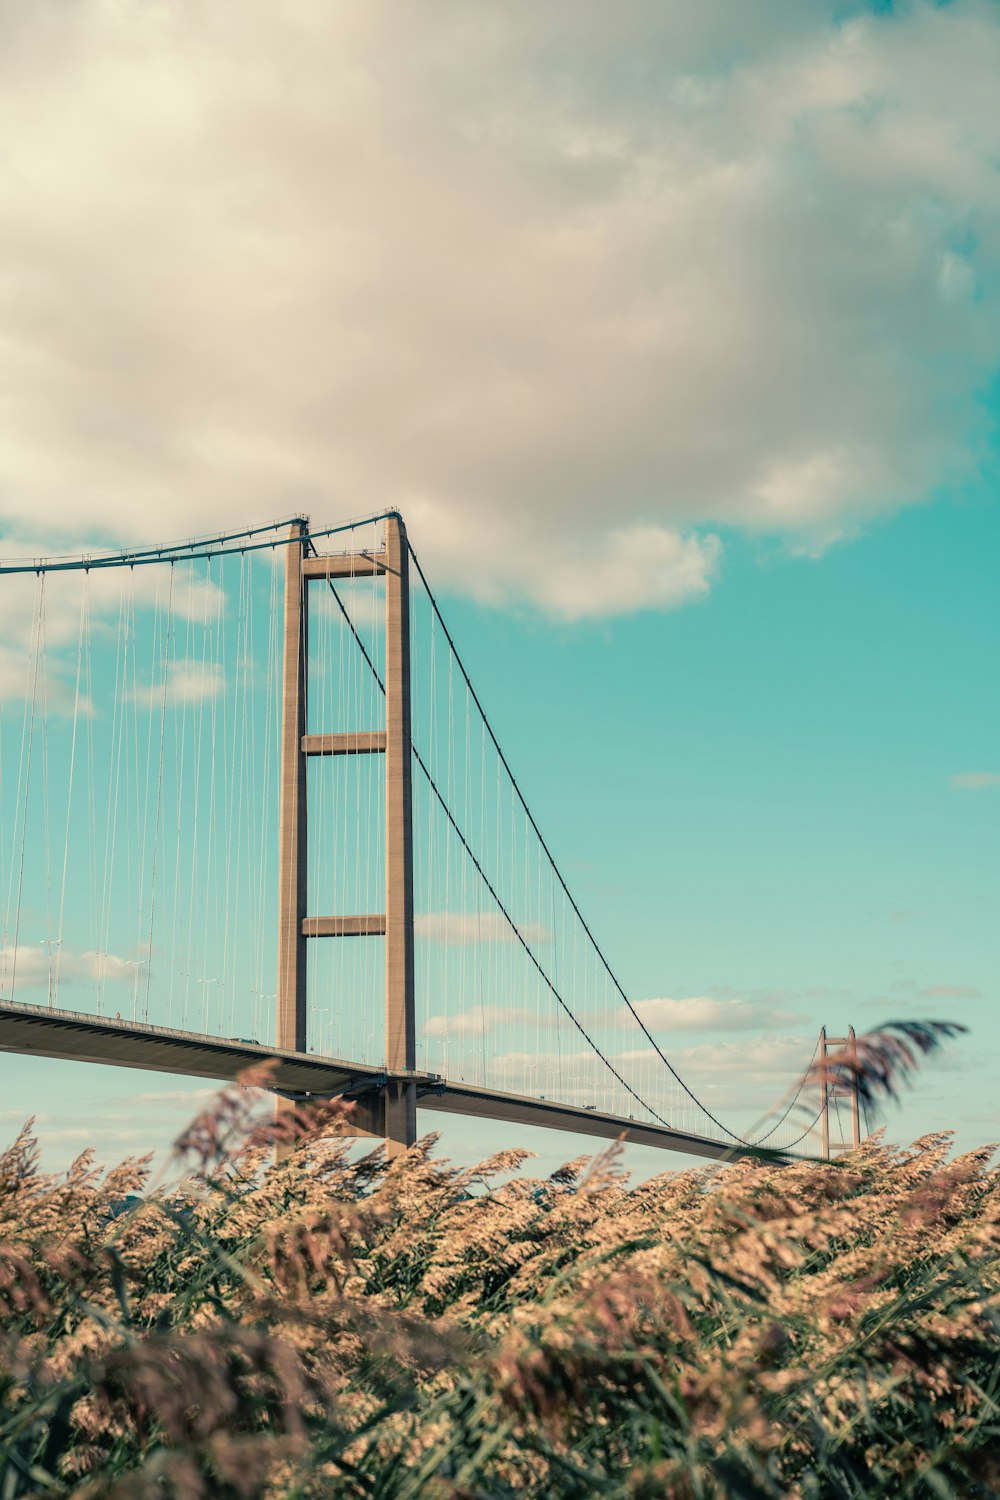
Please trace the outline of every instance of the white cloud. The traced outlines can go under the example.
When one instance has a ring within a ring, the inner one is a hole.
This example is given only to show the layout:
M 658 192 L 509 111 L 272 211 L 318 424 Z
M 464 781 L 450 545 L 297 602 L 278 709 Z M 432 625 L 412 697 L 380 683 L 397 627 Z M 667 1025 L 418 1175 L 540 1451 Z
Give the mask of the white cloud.
M 971 772 L 954 775 L 950 778 L 950 783 L 955 789 L 972 790 L 983 790 L 1000 785 L 1000 774 L 989 772 Z
M 71 10 L 7 5 L 0 12 L 0 238 L 6 307 L 0 516 L 23 528 L 44 516 L 58 540 L 169 536 L 307 507 L 320 523 L 367 506 L 400 505 L 433 575 L 496 601 L 525 596 L 564 618 L 673 604 L 704 594 L 717 568 L 718 526 L 778 531 L 805 551 L 977 469 L 988 417 L 975 398 L 993 376 L 1000 337 L 999 10 L 987 0 L 908 4 L 834 25 L 831 7 L 778 0 L 524 4 L 265 4 L 176 6 L 80 0 Z
M 213 623 L 225 609 L 225 591 L 215 580 L 207 577 L 194 576 L 181 567 L 174 567 L 174 576 L 168 587 L 164 586 L 161 579 L 158 586 L 159 605 L 165 610 L 169 604 L 170 614 L 195 622 Z M 144 571 L 150 575 L 158 573 L 158 569 L 152 568 Z M 155 602 L 147 596 L 141 601 L 149 605 Z
M 739 1128 L 747 1111 L 756 1117 L 779 1100 L 800 1077 L 810 1061 L 815 1039 L 778 1034 L 669 1050 L 670 1061 L 700 1100 L 726 1124 Z M 622 1111 L 626 1115 L 642 1113 L 592 1050 L 568 1045 L 565 1050 L 512 1052 L 490 1056 L 488 1080 L 492 1086 L 515 1092 L 539 1094 L 553 1100 Z M 654 1050 L 647 1045 L 608 1052 L 610 1061 L 643 1100 L 664 1117 L 698 1130 L 708 1125 L 670 1075 Z
M 539 1093 L 550 1099 L 568 1103 L 601 1102 L 614 1080 L 596 1054 L 588 1049 L 569 1050 L 561 1052 L 511 1051 L 490 1058 L 490 1076 L 495 1086 L 512 1092 Z M 615 1057 L 615 1063 L 621 1062 L 621 1057 Z
M 168 663 L 159 682 L 135 688 L 134 695 L 137 701 L 147 706 L 158 707 L 163 703 L 170 705 L 201 702 L 216 696 L 224 690 L 225 682 L 224 672 L 218 664 L 205 661 L 181 659 Z
M 74 679 L 70 679 L 61 662 L 54 658 L 43 659 L 40 654 L 37 677 L 34 666 L 34 649 L 27 639 L 21 648 L 7 644 L 0 645 L 0 703 L 31 698 L 33 689 L 38 706 L 44 705 L 49 714 L 69 717 L 75 711 L 86 716 L 93 715 L 94 706 L 84 690 L 77 693 Z
M 652 999 L 633 1002 L 633 1008 L 651 1032 L 664 1034 L 681 1031 L 743 1031 L 792 1024 L 804 1018 L 783 1009 L 776 1009 L 746 1000 L 723 1000 L 707 996 L 677 999 Z M 548 1031 L 560 1025 L 573 1027 L 554 1007 L 537 1012 L 524 1006 L 472 1005 L 459 1014 L 440 1014 L 429 1017 L 422 1030 L 428 1037 L 481 1036 L 509 1025 L 539 1026 Z M 631 1031 L 639 1036 L 635 1018 L 624 1005 L 616 1011 L 607 1009 L 582 1013 L 580 1018 L 588 1029 L 610 1025 L 620 1031 Z M 653 1057 L 655 1053 L 643 1049 L 635 1053 L 627 1051 L 619 1055 L 626 1058 Z
M 140 1108 L 145 1111 L 151 1108 L 173 1110 L 178 1107 L 193 1111 L 198 1107 L 200 1102 L 217 1094 L 218 1088 L 194 1086 L 188 1089 L 164 1090 L 121 1096 L 121 1102 L 127 1104 L 131 1109 Z
M 638 525 L 626 531 L 612 531 L 585 555 L 578 548 L 550 557 L 545 584 L 545 602 L 552 612 L 568 620 L 621 613 L 644 607 L 668 607 L 707 593 L 714 578 L 721 546 L 715 536 L 682 538 L 675 532 L 656 525 Z
M 425 941 L 457 946 L 471 946 L 488 942 L 516 942 L 516 934 L 504 917 L 499 913 L 428 912 L 416 914 L 414 920 L 415 937 Z M 518 924 L 517 930 L 528 944 L 537 945 L 551 941 L 551 932 L 543 925 L 536 923 Z
M 8 992 L 13 977 L 16 991 L 46 985 L 58 975 L 60 983 L 110 980 L 132 982 L 134 975 L 133 965 L 114 954 L 68 948 L 59 949 L 55 944 L 50 952 L 46 946 L 17 945 L 0 948 L 0 970 L 4 990 Z
M 371 584 L 344 583 L 337 581 L 336 594 L 324 587 L 316 587 L 309 598 L 310 621 L 315 621 L 317 616 L 326 617 L 338 624 L 343 620 L 342 603 L 353 626 L 369 634 L 383 630 L 385 617 L 385 599 L 380 579 L 376 590 Z
M 184 567 L 150 566 L 127 570 L 101 570 L 49 575 L 40 594 L 40 578 L 31 574 L 4 576 L 0 597 L 0 701 L 19 700 L 32 694 L 36 642 L 39 646 L 36 698 L 54 715 L 95 714 L 95 707 L 81 686 L 77 689 L 77 675 L 84 663 L 78 647 L 118 629 L 122 621 L 130 621 L 138 611 L 155 611 L 163 621 L 168 614 L 176 620 L 211 626 L 225 609 L 225 591 L 215 580 Z M 4 559 L 45 556 L 52 548 L 33 535 L 29 541 L 23 535 L 5 538 Z M 98 552 L 86 536 L 79 541 L 79 552 Z M 170 634 L 176 643 L 183 627 L 175 623 Z
M 684 1049 L 671 1050 L 671 1060 L 686 1080 L 697 1080 L 700 1090 L 710 1091 L 714 1088 L 726 1091 L 732 1088 L 732 1075 L 738 1075 L 741 1084 L 771 1083 L 778 1078 L 793 1084 L 809 1064 L 816 1039 L 769 1034 L 742 1041 L 704 1044 Z
M 633 1001 L 633 1008 L 650 1031 L 721 1030 L 747 1030 L 775 1024 L 786 1024 L 802 1018 L 784 1012 L 766 1010 L 745 999 L 718 999 L 709 995 L 674 999 L 668 998 Z M 619 1026 L 627 1028 L 636 1025 L 631 1015 L 623 1006 L 618 1018 Z
M 939 998 L 962 999 L 973 999 L 982 998 L 982 991 L 976 987 L 967 984 L 941 983 L 923 987 L 919 992 L 920 998 L 930 999 Z
M 445 1038 L 481 1037 L 508 1025 L 535 1024 L 538 1019 L 535 1013 L 524 1007 L 508 1007 L 487 1004 L 456 1014 L 430 1016 L 421 1029 L 426 1037 Z M 551 1020 L 543 1017 L 541 1024 L 547 1027 L 551 1025 Z
M 76 683 L 77 647 L 86 619 L 79 582 L 82 576 L 76 574 L 46 579 L 44 585 L 34 574 L 3 577 L 0 598 L 0 701 L 20 700 L 31 696 L 33 686 L 38 704 L 45 702 L 49 712 L 62 715 L 71 714 L 77 701 Z M 95 574 L 89 584 L 91 618 L 97 618 L 118 608 L 122 585 L 121 578 Z M 86 714 L 94 711 L 81 686 L 79 709 Z M 42 555 L 44 547 L 24 547 L 25 554 Z
M 946 301 L 958 303 L 969 301 L 975 295 L 976 281 L 974 269 L 966 257 L 949 250 L 942 257 L 938 279 L 941 292 Z

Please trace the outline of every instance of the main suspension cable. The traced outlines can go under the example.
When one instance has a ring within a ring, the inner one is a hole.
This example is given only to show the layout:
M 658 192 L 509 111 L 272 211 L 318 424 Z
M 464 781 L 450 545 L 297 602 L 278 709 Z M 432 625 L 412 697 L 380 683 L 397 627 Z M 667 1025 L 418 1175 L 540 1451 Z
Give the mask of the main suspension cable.
M 748 1146 L 752 1145 L 718 1119 L 693 1092 L 662 1050 L 628 997 L 581 912 L 542 834 L 495 734 L 462 660 L 412 545 L 408 543 L 409 553 L 465 682 L 499 759 L 505 770 L 526 816 L 548 859 L 553 872 L 582 928 L 613 985 L 648 1041 L 681 1088 L 710 1121 L 738 1144 Z
M 411 751 L 433 794 L 508 926 L 558 1003 L 591 1048 L 632 1098 L 668 1130 L 674 1128 L 664 1119 L 628 1084 L 587 1031 L 554 985 L 508 910 L 455 819 L 429 768 L 415 745 L 411 743 Z M 383 696 L 385 692 L 384 682 L 332 580 L 327 578 L 328 586 Z
M 156 565 L 179 560 L 191 561 L 271 549 L 287 545 L 287 537 L 273 534 L 291 526 L 294 520 L 283 520 L 243 531 L 131 551 L 92 555 L 88 554 L 58 559 L 18 559 L 6 564 L 0 561 L 0 576 L 71 571 L 92 571 L 110 568 Z M 384 512 L 313 531 L 310 536 L 321 538 L 342 534 L 385 519 L 397 512 Z M 267 540 L 257 539 L 264 533 L 269 533 Z

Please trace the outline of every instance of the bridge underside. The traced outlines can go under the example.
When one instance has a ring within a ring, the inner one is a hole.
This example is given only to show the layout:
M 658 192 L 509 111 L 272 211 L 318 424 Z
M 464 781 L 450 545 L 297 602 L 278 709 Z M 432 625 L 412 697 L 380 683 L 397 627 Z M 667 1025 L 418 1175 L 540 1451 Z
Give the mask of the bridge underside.
M 375 1066 L 266 1047 L 244 1038 L 213 1038 L 190 1032 L 0 1000 L 0 1051 L 155 1071 L 230 1082 L 251 1065 L 273 1057 L 277 1064 L 272 1080 L 276 1092 L 297 1096 L 345 1096 L 359 1100 L 365 1127 L 359 1133 L 381 1135 L 381 1106 L 387 1085 L 397 1081 L 416 1082 L 419 1109 L 609 1139 L 625 1135 L 629 1142 L 711 1159 L 732 1158 L 740 1150 L 694 1134 L 544 1099 L 508 1094 L 422 1072 L 397 1073 Z

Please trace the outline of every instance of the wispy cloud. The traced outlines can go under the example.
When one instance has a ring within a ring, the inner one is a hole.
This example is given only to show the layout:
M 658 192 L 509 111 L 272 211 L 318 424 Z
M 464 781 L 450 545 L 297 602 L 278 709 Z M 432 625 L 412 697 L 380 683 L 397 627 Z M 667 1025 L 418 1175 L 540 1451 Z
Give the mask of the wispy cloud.
M 966 984 L 944 983 L 927 986 L 918 991 L 920 998 L 925 999 L 947 998 L 954 999 L 975 999 L 982 998 L 982 993 L 977 987 Z
M 813 1039 L 781 1034 L 773 1036 L 761 1036 L 737 1042 L 723 1042 L 699 1045 L 671 1052 L 671 1059 L 685 1078 L 696 1079 L 710 1087 L 729 1088 L 731 1076 L 735 1074 L 748 1083 L 769 1083 L 775 1079 L 794 1080 L 808 1066 L 813 1046 Z
M 758 1112 L 777 1101 L 810 1063 L 814 1040 L 782 1033 L 729 1042 L 708 1043 L 670 1050 L 671 1061 L 702 1098 L 732 1123 L 744 1109 Z M 578 1104 L 615 1105 L 630 1115 L 636 1107 L 619 1089 L 599 1058 L 592 1051 L 573 1047 L 565 1050 L 515 1051 L 489 1058 L 490 1081 L 496 1086 Z M 670 1113 L 690 1108 L 690 1102 L 680 1093 L 654 1049 L 644 1046 L 609 1052 L 611 1062 L 649 1103 Z
M 190 1108 L 193 1114 L 204 1099 L 211 1097 L 219 1091 L 215 1088 L 198 1086 L 185 1090 L 171 1090 L 153 1091 L 132 1095 L 121 1095 L 121 1101 L 132 1107 L 173 1110 Z
M 94 714 L 94 705 L 84 690 L 78 690 L 66 666 L 54 655 L 39 665 L 39 676 L 34 682 L 37 703 L 44 704 L 47 714 L 67 717 L 77 713 L 88 718 Z M 16 701 L 31 696 L 33 678 L 31 647 L 26 632 L 22 632 L 22 639 L 18 645 L 9 645 L 10 636 L 0 648 L 0 701 Z
M 336 585 L 337 597 L 332 591 L 325 587 L 315 589 L 315 597 L 310 596 L 310 619 L 326 616 L 339 624 L 343 617 L 341 601 L 353 627 L 371 634 L 382 632 L 385 621 L 385 601 L 380 579 L 376 589 L 370 581 L 360 582 L 338 580 Z
M 471 946 L 483 943 L 496 942 L 504 943 L 517 941 L 517 933 L 500 913 L 429 912 L 416 914 L 414 921 L 415 936 L 425 941 L 457 946 Z M 518 924 L 517 930 L 527 943 L 535 945 L 551 942 L 552 933 L 544 925 L 533 923 Z
M 984 998 L 982 988 L 965 981 L 952 981 L 942 980 L 929 983 L 920 978 L 901 976 L 888 985 L 886 989 L 857 999 L 857 1003 L 870 1009 L 876 1007 L 891 1015 L 897 1014 L 906 1007 L 921 1007 L 921 1002 L 940 1000 L 976 1000 Z
M 212 623 L 225 611 L 226 603 L 225 590 L 213 579 L 197 577 L 175 569 L 175 575 L 169 587 L 164 587 L 161 580 L 157 580 L 159 594 L 154 598 L 149 591 L 141 602 L 154 605 L 159 601 L 165 610 L 169 606 L 170 613 L 182 619 L 198 622 Z
M 805 1018 L 790 1012 L 759 1005 L 744 999 L 720 999 L 710 996 L 647 999 L 633 1002 L 634 1009 L 646 1026 L 656 1032 L 750 1030 L 768 1026 L 794 1024 Z M 635 1021 L 624 1006 L 616 1017 L 618 1027 L 634 1027 Z
M 422 1028 L 424 1036 L 435 1038 L 457 1038 L 482 1037 L 506 1026 L 523 1026 L 529 1024 L 551 1025 L 550 1018 L 543 1018 L 540 1022 L 536 1013 L 524 1007 L 487 1004 L 480 1007 L 471 1007 L 456 1014 L 440 1014 L 430 1016 Z
M 37 636 L 38 580 L 33 576 L 15 575 L 6 579 L 0 594 L 0 701 L 21 699 L 31 693 L 33 682 L 38 701 L 52 714 L 67 716 L 75 712 L 89 716 L 96 711 L 77 676 L 80 659 L 78 649 L 82 632 L 92 640 L 111 635 L 125 618 L 142 611 L 158 612 L 162 621 L 171 616 L 200 625 L 213 625 L 225 608 L 226 593 L 215 579 L 194 575 L 182 567 L 172 571 L 166 566 L 63 574 L 55 587 L 50 583 L 44 598 L 44 649 L 39 655 L 37 679 L 32 665 Z M 51 545 L 13 541 L 11 554 L 42 557 L 53 550 Z M 78 543 L 80 552 L 101 552 L 82 539 Z M 181 627 L 173 625 L 174 640 L 179 639 Z M 136 695 L 145 702 L 147 689 Z
M 69 948 L 18 945 L 16 949 L 10 945 L 0 949 L 0 967 L 5 988 L 9 986 L 13 975 L 18 990 L 47 984 L 58 975 L 60 984 L 94 980 L 131 981 L 134 976 L 134 968 L 128 961 L 113 954 Z
M 956 774 L 950 777 L 950 785 L 956 789 L 977 791 L 1000 786 L 1000 773 L 980 771 Z
M 780 1009 L 748 1000 L 718 999 L 709 995 L 674 999 L 649 999 L 633 1002 L 633 1008 L 650 1031 L 666 1037 L 675 1032 L 738 1032 L 795 1025 L 807 1018 L 784 1008 Z M 537 1027 L 546 1032 L 561 1024 L 570 1025 L 554 1005 L 536 1010 L 521 1006 L 471 1005 L 458 1014 L 435 1014 L 425 1023 L 424 1032 L 428 1037 L 479 1036 L 496 1031 L 507 1025 Z M 615 1031 L 638 1032 L 635 1017 L 627 1007 L 579 1011 L 580 1018 L 590 1030 L 610 1028 Z
M 155 708 L 161 705 L 172 706 L 205 701 L 221 694 L 225 687 L 225 674 L 218 664 L 205 661 L 178 659 L 168 664 L 160 681 L 134 689 L 134 697 L 138 703 Z

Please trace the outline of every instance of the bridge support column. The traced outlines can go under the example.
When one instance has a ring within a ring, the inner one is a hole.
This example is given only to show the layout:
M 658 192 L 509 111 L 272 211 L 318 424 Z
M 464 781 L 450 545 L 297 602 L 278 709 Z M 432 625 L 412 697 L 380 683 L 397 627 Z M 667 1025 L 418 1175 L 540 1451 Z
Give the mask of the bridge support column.
M 278 980 L 276 1046 L 303 1053 L 307 1050 L 306 946 L 308 938 L 385 935 L 385 1065 L 388 1073 L 415 1072 L 415 1044 L 409 555 L 404 523 L 398 515 L 387 518 L 385 548 L 382 554 L 356 554 L 349 557 L 306 557 L 307 522 L 295 523 L 287 545 L 284 623 L 283 705 L 281 751 Z M 309 756 L 384 753 L 386 788 L 385 913 L 310 917 L 307 912 L 306 846 L 307 842 L 306 769 Z M 385 733 L 354 730 L 308 734 L 306 707 L 308 587 L 310 581 L 384 573 L 386 606 Z M 382 1126 L 390 1158 L 409 1148 L 416 1140 L 416 1083 L 391 1078 L 377 1103 L 367 1102 L 363 1109 L 365 1134 Z
M 821 1101 L 820 1116 L 822 1157 L 829 1160 L 833 1152 L 859 1148 L 861 1141 L 858 1079 L 856 1070 L 857 1048 L 855 1029 L 851 1026 L 846 1037 L 828 1037 L 825 1025 L 820 1031 L 818 1056 L 821 1079 Z M 851 1126 L 851 1143 L 849 1148 L 845 1141 L 830 1142 L 830 1101 L 841 1098 L 849 1099 Z M 846 1087 L 831 1082 L 827 1072 L 831 1055 L 831 1047 L 846 1055 L 851 1064 L 849 1081 Z
M 386 797 L 386 977 L 385 1062 L 391 1072 L 416 1069 L 414 978 L 414 955 L 410 632 L 408 549 L 405 527 L 400 516 L 390 515 L 386 521 L 386 730 L 385 753 Z M 391 1082 L 385 1091 L 385 1130 L 387 1151 L 390 1157 L 406 1150 L 416 1139 L 416 1083 Z

